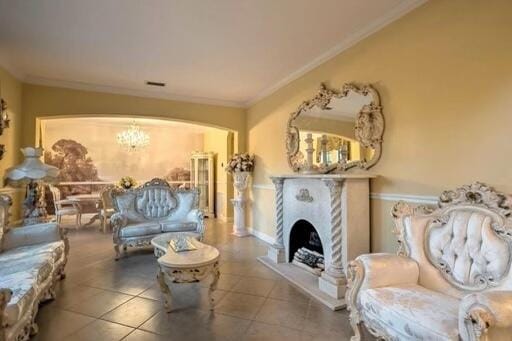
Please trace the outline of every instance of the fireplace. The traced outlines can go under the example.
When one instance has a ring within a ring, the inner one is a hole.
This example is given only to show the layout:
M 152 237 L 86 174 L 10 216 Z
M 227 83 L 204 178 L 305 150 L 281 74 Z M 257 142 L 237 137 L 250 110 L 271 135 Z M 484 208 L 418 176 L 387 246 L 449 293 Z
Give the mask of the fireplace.
M 276 188 L 276 241 L 269 249 L 267 256 L 260 257 L 259 260 L 331 308 L 338 309 L 345 307 L 344 299 L 346 284 L 345 272 L 348 262 L 360 254 L 369 252 L 369 179 L 373 176 L 365 174 L 344 174 L 312 175 L 294 174 L 271 178 Z M 304 261 L 307 265 L 314 264 L 313 270 L 302 266 Z M 318 262 L 311 254 L 321 257 Z

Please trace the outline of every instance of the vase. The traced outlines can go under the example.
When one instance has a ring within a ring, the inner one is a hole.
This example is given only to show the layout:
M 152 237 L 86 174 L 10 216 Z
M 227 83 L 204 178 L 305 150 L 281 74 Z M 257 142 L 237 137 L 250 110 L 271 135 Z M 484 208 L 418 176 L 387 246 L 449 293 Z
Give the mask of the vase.
M 235 198 L 231 200 L 234 208 L 234 216 L 233 233 L 235 236 L 242 237 L 249 235 L 248 231 L 245 225 L 245 212 L 246 200 L 244 195 L 249 183 L 251 172 L 232 172 L 234 186 L 237 192 Z

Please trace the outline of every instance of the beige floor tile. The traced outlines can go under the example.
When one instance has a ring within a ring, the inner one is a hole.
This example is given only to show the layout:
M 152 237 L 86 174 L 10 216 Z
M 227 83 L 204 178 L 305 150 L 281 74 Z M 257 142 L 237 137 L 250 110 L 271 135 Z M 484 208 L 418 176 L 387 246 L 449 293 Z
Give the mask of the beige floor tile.
M 56 306 L 49 304 L 42 305 L 36 320 L 39 327 L 39 332 L 33 340 L 38 341 L 54 341 L 63 339 L 64 337 L 77 331 L 94 321 L 93 318 L 76 313 L 60 309 Z
M 207 281 L 193 284 L 172 285 L 173 301 L 173 311 L 169 314 L 161 310 L 163 303 L 162 295 L 155 279 L 157 264 L 151 248 L 130 248 L 128 254 L 117 262 L 113 259 L 112 235 L 98 232 L 94 227 L 68 232 L 71 247 L 69 261 L 66 268 L 67 278 L 57 284 L 57 300 L 42 305 L 37 319 L 41 332 L 30 340 L 38 341 L 113 340 L 124 338 L 129 341 L 159 341 L 168 340 L 191 341 L 288 340 L 292 341 L 313 340 L 345 340 L 352 334 L 346 312 L 333 312 L 310 298 L 258 262 L 255 257 L 266 254 L 267 245 L 252 237 L 238 238 L 231 235 L 231 225 L 207 218 L 205 242 L 218 247 L 221 252 L 221 275 L 215 296 L 218 302 L 213 313 L 209 308 Z M 308 305 L 303 331 L 297 329 L 303 317 L 304 305 Z M 135 331 L 130 326 L 140 325 Z M 99 322 L 92 317 L 100 317 Z
M 67 337 L 68 340 L 79 341 L 116 341 L 122 339 L 135 329 L 128 327 L 122 325 L 101 320 L 95 320 L 94 322 L 78 331 L 72 334 Z
M 302 302 L 294 302 L 271 299 L 267 299 L 259 312 L 255 318 L 257 321 L 271 324 L 275 324 L 286 327 L 300 330 L 303 329 L 306 316 L 307 316 L 309 304 Z
M 307 303 L 311 300 L 311 297 L 287 281 L 285 280 L 279 280 L 276 284 L 268 296 L 270 298 L 289 301 Z
M 123 339 L 123 341 L 168 341 L 169 337 L 152 333 L 149 332 L 136 329 Z
M 138 328 L 140 329 L 162 335 L 179 335 L 196 330 L 202 323 L 207 313 L 199 310 L 191 309 L 183 309 L 168 313 L 164 311 L 159 312 Z
M 259 311 L 266 298 L 257 296 L 244 294 L 234 293 L 229 293 L 215 306 L 215 312 L 217 312 L 244 319 L 253 319 Z
M 92 296 L 88 299 L 76 304 L 71 305 L 66 307 L 66 309 L 75 312 L 94 317 L 99 317 L 129 300 L 134 297 L 129 295 L 114 292 L 106 291 L 102 291 L 94 296 Z
M 345 337 L 351 333 L 352 331 L 348 318 L 348 314 L 347 310 L 333 311 L 318 302 L 312 300 L 309 308 L 304 327 L 305 332 L 317 333 L 336 334 Z
M 111 311 L 101 317 L 101 319 L 121 324 L 132 327 L 137 327 L 139 326 L 163 308 L 162 303 L 154 300 L 135 297 Z
M 275 325 L 271 325 L 258 322 L 253 322 L 249 328 L 246 334 L 242 340 L 247 341 L 280 341 L 287 340 L 292 341 L 299 340 L 301 336 L 301 332 L 297 330 Z M 321 340 L 319 339 L 313 339 L 316 340 Z
M 274 286 L 276 285 L 277 281 L 273 280 L 259 278 L 253 277 L 244 277 L 233 287 L 232 291 L 235 292 L 265 297 L 269 295 Z

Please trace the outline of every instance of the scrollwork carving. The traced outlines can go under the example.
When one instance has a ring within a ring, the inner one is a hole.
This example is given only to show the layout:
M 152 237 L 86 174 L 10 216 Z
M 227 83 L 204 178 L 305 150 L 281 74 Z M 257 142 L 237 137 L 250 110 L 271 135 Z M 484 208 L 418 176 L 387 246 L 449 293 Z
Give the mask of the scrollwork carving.
M 325 84 L 321 84 L 320 88 L 316 96 L 301 103 L 295 112 L 291 113 L 286 126 L 286 143 L 288 164 L 294 172 L 321 173 L 342 172 L 352 168 L 368 169 L 377 163 L 380 158 L 382 150 L 382 139 L 384 131 L 384 119 L 379 94 L 371 85 L 367 84 L 360 86 L 353 83 L 347 83 L 342 86 L 341 90 L 332 89 L 328 88 Z M 330 109 L 329 105 L 333 99 L 339 99 L 347 97 L 352 92 L 358 94 L 371 97 L 371 102 L 363 106 L 356 116 L 355 129 L 355 136 L 357 141 L 364 147 L 372 148 L 374 152 L 370 160 L 364 159 L 360 160 L 334 164 L 326 166 L 317 166 L 309 165 L 304 156 L 300 150 L 300 138 L 299 129 L 296 124 L 297 118 L 306 111 L 316 108 L 324 110 Z
M 300 189 L 298 194 L 295 196 L 297 200 L 303 202 L 307 202 L 309 203 L 314 201 L 313 197 L 310 194 L 308 189 L 303 189 L 305 188 L 301 189 Z

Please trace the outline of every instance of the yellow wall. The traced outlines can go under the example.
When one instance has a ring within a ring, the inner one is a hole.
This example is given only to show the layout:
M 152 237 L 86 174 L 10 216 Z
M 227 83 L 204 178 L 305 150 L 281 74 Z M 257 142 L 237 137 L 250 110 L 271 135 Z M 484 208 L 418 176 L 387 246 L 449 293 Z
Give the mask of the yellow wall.
M 231 178 L 229 177 L 224 169 L 228 159 L 232 154 L 232 133 L 227 131 L 217 130 L 210 130 L 204 133 L 204 151 L 210 151 L 215 152 L 215 187 L 216 203 L 215 212 L 217 217 L 223 220 L 226 220 L 232 216 L 233 209 L 231 204 L 229 201 L 233 196 L 233 186 Z
M 250 107 L 247 115 L 248 151 L 258 156 L 252 196 L 254 201 L 250 221 L 251 227 L 270 235 L 274 232 L 274 204 L 269 175 L 290 172 L 285 159 L 285 128 L 289 113 L 293 112 L 301 102 L 314 96 L 322 81 L 333 87 L 339 87 L 346 82 L 372 83 L 380 93 L 386 122 L 382 158 L 372 171 L 380 176 L 372 182 L 371 192 L 422 195 L 438 195 L 441 191 L 477 180 L 489 183 L 501 191 L 512 192 L 512 175 L 508 156 L 512 154 L 511 132 L 512 122 L 512 38 L 511 1 L 455 0 L 445 1 L 435 0 L 427 3 Z M 392 201 L 371 200 L 372 251 L 394 251 L 395 245 L 389 215 Z
M 10 119 L 10 128 L 5 129 L 0 139 L 0 143 L 5 145 L 5 153 L 2 160 L 0 160 L 0 173 L 2 177 L 6 169 L 20 163 L 22 156 L 20 150 L 20 145 L 22 130 L 22 84 L 10 74 L 0 67 L 0 97 L 4 99 L 7 103 L 8 107 L 7 111 Z M 12 215 L 11 221 L 19 218 L 22 195 L 22 191 L 15 191 L 11 188 L 7 187 L 0 190 L 0 193 L 4 193 L 12 196 L 14 200 L 13 207 L 10 211 Z M 2 180 L 1 183 L 0 188 L 4 185 Z
M 34 137 L 36 133 L 36 118 L 48 116 L 110 116 L 117 115 L 124 116 L 133 115 L 143 117 L 166 118 L 204 124 L 210 126 L 233 130 L 239 134 L 238 147 L 241 150 L 245 149 L 245 120 L 244 109 L 159 99 L 77 90 L 28 84 L 23 84 L 23 106 L 24 120 L 23 125 L 24 131 L 22 145 L 33 145 L 35 141 Z

